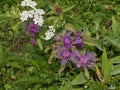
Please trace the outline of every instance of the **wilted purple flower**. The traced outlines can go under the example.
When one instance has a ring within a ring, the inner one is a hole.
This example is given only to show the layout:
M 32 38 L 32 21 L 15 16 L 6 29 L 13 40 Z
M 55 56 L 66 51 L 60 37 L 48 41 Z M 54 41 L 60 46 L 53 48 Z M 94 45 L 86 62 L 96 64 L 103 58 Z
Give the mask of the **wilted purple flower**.
M 31 22 L 28 26 L 28 30 L 29 34 L 32 34 L 30 35 L 35 36 L 35 33 L 36 35 L 39 31 L 40 27 L 33 22 Z
M 84 47 L 83 36 L 81 32 L 76 32 L 74 35 L 73 45 L 77 47 L 76 48 L 80 49 Z
M 83 67 L 83 68 L 87 68 L 94 65 L 94 54 L 91 52 L 87 54 L 84 53 L 82 54 L 75 53 L 72 59 L 73 63 L 75 63 L 78 68 Z

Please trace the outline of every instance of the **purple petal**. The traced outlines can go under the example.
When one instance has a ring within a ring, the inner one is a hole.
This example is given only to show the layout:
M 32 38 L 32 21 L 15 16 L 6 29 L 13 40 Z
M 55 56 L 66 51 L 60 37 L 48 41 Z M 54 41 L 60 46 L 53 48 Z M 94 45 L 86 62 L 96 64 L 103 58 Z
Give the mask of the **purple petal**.
M 29 33 L 33 36 L 39 32 L 40 27 L 33 22 L 31 22 L 28 27 Z
M 75 36 L 74 35 L 73 45 L 77 47 L 79 49 L 84 47 L 83 37 L 81 33 L 79 32 L 78 32 L 74 34 Z
M 69 48 L 68 49 L 72 46 L 72 38 L 71 40 L 70 36 L 65 36 L 64 39 L 63 43 L 64 43 L 65 48 Z

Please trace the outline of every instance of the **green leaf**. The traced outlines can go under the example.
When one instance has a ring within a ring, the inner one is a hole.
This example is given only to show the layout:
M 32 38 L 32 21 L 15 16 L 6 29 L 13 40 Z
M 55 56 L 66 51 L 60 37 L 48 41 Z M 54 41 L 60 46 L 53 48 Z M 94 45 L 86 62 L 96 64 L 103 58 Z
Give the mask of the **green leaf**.
M 0 64 L 3 63 L 4 59 L 3 61 L 3 48 L 1 44 L 0 45 Z
M 110 59 L 111 62 L 116 64 L 120 64 L 120 56 L 117 56 Z
M 120 74 L 120 65 L 116 65 L 114 66 L 113 67 L 111 73 L 111 75 L 115 75 Z
M 23 67 L 17 62 L 11 62 L 7 63 L 13 68 L 16 68 L 21 69 Z
M 98 49 L 102 51 L 103 50 L 101 45 L 99 41 L 95 39 L 88 36 L 85 36 L 84 39 L 85 40 L 84 43 L 88 45 L 97 47 Z
M 104 74 L 104 79 L 106 82 L 110 81 L 111 75 L 112 66 L 112 62 L 108 62 L 105 69 Z
M 42 44 L 41 39 L 37 39 L 37 42 L 40 49 L 43 50 L 43 48 Z
M 107 55 L 105 48 L 104 49 L 102 56 L 102 70 L 104 77 L 104 79 L 106 82 L 110 80 L 111 75 L 112 63 L 112 62 L 108 60 Z
M 120 43 L 117 41 L 115 41 L 117 40 L 110 37 L 106 37 L 108 36 L 104 37 L 113 45 L 119 48 L 120 50 Z
M 82 88 L 72 88 L 72 90 L 85 90 Z
M 102 19 L 101 18 L 97 18 L 94 22 L 96 27 L 96 31 L 99 29 L 100 23 Z
M 73 6 L 66 8 L 63 10 L 64 13 L 74 8 L 75 6 L 74 4 Z
M 33 64 L 36 68 L 37 70 L 41 72 L 42 70 L 40 66 L 38 61 L 29 59 L 26 59 Z
M 90 76 L 88 69 L 84 69 L 84 73 L 87 78 L 88 78 L 89 80 Z
M 18 31 L 21 24 L 22 23 L 18 22 L 16 24 L 12 26 L 13 31 L 16 31 L 14 32 Z
M 66 23 L 65 26 L 65 30 L 68 30 L 75 31 L 75 29 L 74 25 L 73 25 L 70 23 Z
M 72 90 L 72 85 L 70 84 L 68 84 L 64 86 L 60 88 L 58 89 L 60 90 Z
M 49 90 L 57 90 L 59 89 L 55 86 L 52 86 L 47 89 Z
M 22 84 L 26 82 L 29 84 L 32 83 L 39 83 L 40 84 L 41 83 L 48 84 L 48 81 L 43 78 L 37 76 L 33 76 L 27 77 L 28 76 L 20 78 L 16 81 L 15 80 L 15 84 L 20 83 Z
M 104 48 L 102 56 L 102 70 L 103 74 L 104 74 L 107 64 L 108 66 L 108 61 L 107 54 L 105 48 Z
M 119 25 L 117 21 L 116 21 L 114 17 L 112 17 L 112 29 L 115 35 L 116 34 L 117 34 L 119 30 L 119 27 L 118 29 Z
M 48 60 L 48 64 L 51 64 L 54 57 L 54 52 L 51 52 L 51 53 Z
M 52 17 L 49 17 L 45 20 L 50 21 L 55 20 L 57 18 L 54 16 L 50 16 Z
M 79 85 L 83 84 L 88 81 L 88 80 L 82 71 L 81 73 L 76 76 L 71 83 L 73 85 Z
M 6 90 L 10 90 L 11 89 L 11 85 L 7 84 L 4 85 L 5 89 Z

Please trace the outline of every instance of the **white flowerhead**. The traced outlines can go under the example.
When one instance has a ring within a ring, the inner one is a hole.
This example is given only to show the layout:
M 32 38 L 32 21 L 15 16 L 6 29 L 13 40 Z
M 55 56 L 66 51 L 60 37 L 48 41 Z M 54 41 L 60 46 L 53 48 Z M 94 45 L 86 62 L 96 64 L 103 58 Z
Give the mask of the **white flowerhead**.
M 29 18 L 33 19 L 34 23 L 40 26 L 41 27 L 44 23 L 43 14 L 44 16 L 45 12 L 43 9 L 38 9 L 34 7 L 38 5 L 37 4 L 35 1 L 29 0 L 24 0 L 23 2 L 22 0 L 21 6 L 28 6 L 32 8 L 32 10 L 28 11 L 24 10 L 26 11 L 22 11 L 22 13 L 20 13 L 20 18 L 23 23 L 25 21 Z
M 45 40 L 50 40 L 54 35 L 55 30 L 53 26 L 49 26 L 49 30 L 45 33 L 46 38 L 45 36 Z
M 21 6 L 24 6 L 22 7 L 27 6 L 28 6 L 32 8 L 34 8 L 38 5 L 37 4 L 35 1 L 29 0 L 24 0 L 21 2 Z
M 22 11 L 22 13 L 20 13 L 20 18 L 22 22 L 26 21 L 28 19 L 29 15 L 28 11 L 24 10 L 26 11 Z
M 43 17 L 41 16 L 37 17 L 34 17 L 33 19 L 34 23 L 40 26 L 42 26 L 44 22 Z
M 33 18 L 34 12 L 34 10 L 30 10 L 29 12 L 28 10 L 29 17 L 32 18 Z
M 35 14 L 42 15 L 46 14 L 44 13 L 46 12 L 42 9 L 36 9 L 35 7 L 34 11 L 35 9 Z
M 55 32 L 55 30 L 53 26 L 51 25 L 52 26 L 48 26 L 49 28 L 50 33 L 51 32 Z

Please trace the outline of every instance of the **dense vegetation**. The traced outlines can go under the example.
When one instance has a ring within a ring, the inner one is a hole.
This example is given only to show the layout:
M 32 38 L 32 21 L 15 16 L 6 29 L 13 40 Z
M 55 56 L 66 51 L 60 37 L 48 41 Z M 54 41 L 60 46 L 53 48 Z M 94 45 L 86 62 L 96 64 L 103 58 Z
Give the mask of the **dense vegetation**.
M 44 23 L 40 27 L 34 26 L 36 24 L 31 24 L 31 19 L 25 22 L 21 21 L 20 17 L 20 13 L 25 10 L 29 10 L 32 8 L 26 7 L 22 7 L 21 4 L 22 0 L 4 0 L 0 2 L 0 9 L 1 7 L 0 14 L 0 90 L 120 90 L 120 0 L 34 0 L 37 4 L 37 8 L 43 9 L 46 13 L 43 15 Z M 47 40 L 49 37 L 45 40 L 45 33 L 49 30 L 51 25 L 55 28 L 55 32 L 53 32 L 51 40 Z M 88 63 L 83 61 L 82 64 L 75 61 L 79 58 L 82 58 L 81 53 L 85 53 L 84 52 L 89 54 L 83 55 L 84 59 L 89 61 Z M 62 41 L 64 36 L 67 31 L 71 33 L 67 36 L 67 40 L 62 46 Z M 73 60 L 74 54 L 80 53 L 77 58 Z M 73 53 L 70 57 L 67 57 L 69 50 Z M 65 48 L 67 48 L 64 55 L 64 51 L 60 51 Z M 79 38 L 75 42 L 76 34 Z M 32 30 L 37 28 L 35 32 L 27 30 Z M 59 52 L 62 52 L 62 56 L 59 54 Z M 83 41 L 79 44 L 79 40 Z M 92 56 L 89 52 L 93 52 Z M 89 60 L 93 59 L 93 62 Z M 93 67 L 89 67 L 90 64 Z M 93 53 L 95 55 L 92 57 Z M 63 61 L 63 57 L 65 57 Z M 68 60 L 67 62 L 64 60 Z

